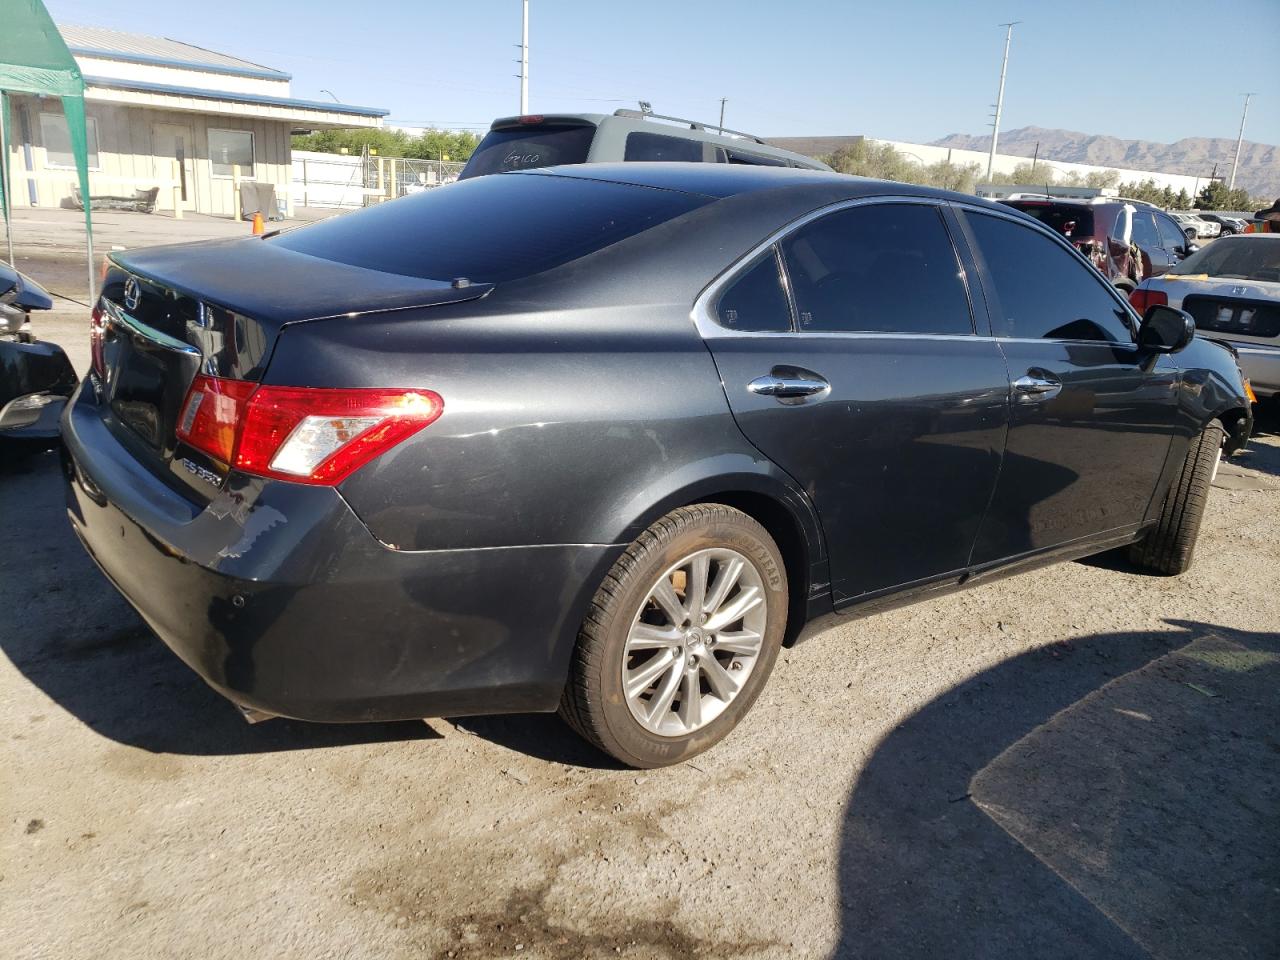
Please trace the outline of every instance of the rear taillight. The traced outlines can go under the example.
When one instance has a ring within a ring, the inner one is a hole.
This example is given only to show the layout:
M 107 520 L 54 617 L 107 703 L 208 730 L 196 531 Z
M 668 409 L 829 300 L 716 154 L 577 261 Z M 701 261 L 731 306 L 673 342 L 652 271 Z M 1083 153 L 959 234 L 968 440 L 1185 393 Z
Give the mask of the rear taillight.
M 1149 307 L 1157 305 L 1167 305 L 1168 301 L 1167 294 L 1162 291 L 1139 288 L 1132 291 L 1129 296 L 1130 303 L 1141 317 Z
M 91 311 L 90 328 L 91 368 L 100 380 L 105 380 L 105 366 L 104 345 L 105 323 L 103 312 L 100 305 L 95 305 Z
M 436 420 L 444 410 L 442 397 L 430 390 L 336 389 L 270 386 L 200 375 L 193 382 L 181 412 L 177 433 L 184 442 L 242 471 L 256 475 L 309 484 L 335 485 L 363 466 Z

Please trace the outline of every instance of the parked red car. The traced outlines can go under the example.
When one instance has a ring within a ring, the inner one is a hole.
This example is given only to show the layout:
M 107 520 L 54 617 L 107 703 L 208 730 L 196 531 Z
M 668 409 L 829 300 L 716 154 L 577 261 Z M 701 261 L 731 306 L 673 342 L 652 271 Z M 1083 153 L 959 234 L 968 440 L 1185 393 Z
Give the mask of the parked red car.
M 1024 198 L 1000 201 L 1043 223 L 1064 236 L 1119 288 L 1129 293 L 1145 278 L 1163 274 L 1200 247 L 1186 237 L 1181 226 L 1163 211 L 1144 202 L 1119 199 L 1077 201 L 1051 198 Z

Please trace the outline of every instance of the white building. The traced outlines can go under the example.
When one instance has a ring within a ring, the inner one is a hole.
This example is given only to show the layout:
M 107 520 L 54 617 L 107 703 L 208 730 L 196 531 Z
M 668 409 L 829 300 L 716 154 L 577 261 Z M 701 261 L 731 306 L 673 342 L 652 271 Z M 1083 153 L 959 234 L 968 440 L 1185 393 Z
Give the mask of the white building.
M 178 41 L 93 27 L 63 26 L 58 27 L 84 75 L 91 195 L 124 196 L 158 187 L 158 210 L 172 210 L 177 202 L 185 211 L 228 216 L 234 213 L 232 178 L 274 184 L 277 198 L 291 208 L 291 134 L 321 129 L 379 127 L 387 110 L 291 98 L 290 74 Z M 77 179 L 59 99 L 16 95 L 12 100 L 9 165 L 14 206 L 69 206 Z
M 851 136 L 832 136 L 828 137 L 771 138 L 770 143 L 811 156 L 823 156 L 863 139 L 872 144 L 887 144 L 909 159 L 924 166 L 946 161 L 958 166 L 976 164 L 985 177 L 989 153 L 940 146 Z M 1121 183 L 1153 181 L 1158 188 L 1169 187 L 1174 191 L 1185 190 L 1191 197 L 1208 182 L 1207 178 L 1117 167 L 1109 167 L 1053 160 L 1040 157 L 1034 162 L 1037 170 L 1052 169 L 1060 179 L 1074 172 L 1082 179 L 1093 173 L 1117 172 Z M 993 177 L 997 182 L 1013 174 L 1016 169 L 1032 164 L 1032 158 L 1006 154 L 997 154 L 992 169 Z

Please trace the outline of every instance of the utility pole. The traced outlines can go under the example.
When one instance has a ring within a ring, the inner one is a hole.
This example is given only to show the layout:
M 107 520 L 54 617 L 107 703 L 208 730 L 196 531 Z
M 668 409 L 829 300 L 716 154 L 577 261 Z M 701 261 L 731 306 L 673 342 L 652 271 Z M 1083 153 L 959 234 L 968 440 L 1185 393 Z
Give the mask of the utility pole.
M 12 182 L 9 173 L 8 141 L 4 124 L 5 109 L 8 105 L 5 101 L 6 94 L 0 91 L 0 191 L 3 195 L 6 215 L 6 239 L 9 265 L 16 269 L 12 233 L 12 221 L 10 196 Z M 92 273 L 93 265 L 90 259 L 90 272 Z
M 725 108 L 727 98 L 722 97 L 720 100 L 720 104 L 719 133 L 723 134 L 723 127 Z
M 529 0 L 522 0 L 523 13 L 522 22 L 522 28 L 520 90 L 520 115 L 527 115 L 529 111 L 528 94 L 529 59 Z
M 1228 190 L 1233 190 L 1241 151 L 1245 127 L 1249 105 L 1253 93 L 1246 93 L 1241 122 L 1230 178 L 1228 185 Z
M 1010 23 L 1000 24 L 1007 28 L 998 92 L 993 125 L 993 129 L 987 174 L 987 181 L 991 183 L 995 156 L 997 152 L 998 139 L 1009 53 L 1011 41 L 1012 27 L 1022 21 L 1015 21 Z

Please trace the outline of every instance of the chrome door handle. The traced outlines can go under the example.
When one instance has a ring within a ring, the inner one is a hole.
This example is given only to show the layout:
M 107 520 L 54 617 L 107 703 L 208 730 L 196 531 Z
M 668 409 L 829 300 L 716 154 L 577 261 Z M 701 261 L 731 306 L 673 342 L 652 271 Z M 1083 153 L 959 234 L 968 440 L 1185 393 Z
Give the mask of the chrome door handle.
M 748 390 L 754 394 L 779 398 L 794 398 L 814 395 L 828 390 L 831 386 L 826 380 L 801 377 L 779 377 L 772 374 L 756 378 L 747 384 Z
M 1048 399 L 1061 391 L 1062 385 L 1060 381 L 1039 377 L 1031 374 L 1027 374 L 1013 381 L 1012 386 L 1015 393 L 1028 400 Z

